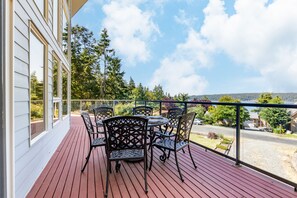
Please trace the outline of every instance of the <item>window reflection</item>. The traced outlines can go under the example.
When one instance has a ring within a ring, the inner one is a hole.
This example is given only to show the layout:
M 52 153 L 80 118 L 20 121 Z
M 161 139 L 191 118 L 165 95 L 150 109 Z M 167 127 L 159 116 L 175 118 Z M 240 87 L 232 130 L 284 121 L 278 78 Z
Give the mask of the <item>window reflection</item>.
M 54 56 L 53 61 L 53 94 L 53 123 L 57 122 L 59 119 L 59 115 L 60 107 L 61 97 L 60 99 L 58 89 L 58 85 L 59 79 L 58 81 L 59 75 L 58 73 L 59 69 L 59 63 L 58 61 Z
M 69 40 L 68 35 L 68 20 L 67 16 L 65 12 L 65 7 L 63 10 L 63 17 L 62 19 L 63 25 L 62 29 L 63 27 L 62 34 L 62 48 L 65 55 L 68 56 L 68 38 Z
M 44 72 L 45 60 L 44 62 L 45 54 L 45 45 L 36 37 L 34 33 L 31 32 L 30 35 L 30 91 L 31 103 L 30 107 L 31 119 L 31 138 L 34 138 L 42 132 L 45 131 L 44 108 Z
M 63 66 L 62 73 L 62 99 L 63 103 L 62 104 L 63 108 L 62 111 L 63 117 L 68 114 L 68 72 Z

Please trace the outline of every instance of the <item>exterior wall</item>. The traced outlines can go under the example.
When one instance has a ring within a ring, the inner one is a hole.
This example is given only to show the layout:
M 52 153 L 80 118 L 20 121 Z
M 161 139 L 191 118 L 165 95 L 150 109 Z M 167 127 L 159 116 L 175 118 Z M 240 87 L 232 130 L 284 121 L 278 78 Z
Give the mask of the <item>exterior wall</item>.
M 52 55 L 54 51 L 62 63 L 69 68 L 69 64 L 52 32 L 52 0 L 48 0 L 48 14 L 48 20 L 45 20 L 35 4 L 32 0 L 14 0 L 14 40 L 13 44 L 14 52 L 13 64 L 14 102 L 14 129 L 15 171 L 15 197 L 24 197 L 28 192 L 49 160 L 55 150 L 69 129 L 70 125 L 70 117 L 67 116 L 53 125 L 52 120 L 53 97 L 52 96 Z M 48 43 L 47 67 L 46 74 L 48 74 L 48 80 L 44 82 L 48 84 L 45 96 L 48 102 L 46 108 L 47 112 L 47 130 L 40 138 L 33 143 L 30 139 L 30 85 L 29 60 L 30 48 L 29 44 L 30 26 L 29 28 L 30 20 L 31 20 Z M 60 3 L 60 10 L 62 10 L 62 4 Z M 60 19 L 60 27 L 63 25 Z

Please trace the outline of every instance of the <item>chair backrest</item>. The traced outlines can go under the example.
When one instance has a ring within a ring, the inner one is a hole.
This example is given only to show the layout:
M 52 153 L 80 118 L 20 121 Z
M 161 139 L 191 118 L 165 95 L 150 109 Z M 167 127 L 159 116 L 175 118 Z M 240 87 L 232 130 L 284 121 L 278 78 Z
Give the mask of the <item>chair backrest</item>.
M 90 142 L 92 137 L 93 139 L 94 137 L 94 128 L 92 122 L 90 118 L 89 113 L 85 112 L 83 112 L 82 111 L 81 116 L 83 120 L 87 131 L 89 136 Z
M 93 109 L 94 114 L 95 118 L 95 123 L 96 123 L 100 120 L 102 120 L 113 117 L 114 113 L 114 112 L 113 108 L 109 107 L 97 107 Z
M 134 107 L 133 110 L 133 115 L 142 115 L 149 116 L 153 115 L 153 109 L 152 107 L 144 106 L 136 106 L 138 107 Z
M 147 127 L 148 119 L 140 117 L 132 116 L 120 116 L 114 117 L 109 119 L 103 120 L 104 131 L 107 144 L 107 152 L 109 153 L 115 150 L 136 149 L 145 149 L 146 147 Z
M 195 111 L 190 113 L 185 114 L 181 116 L 180 116 L 178 120 L 179 120 L 176 134 L 175 139 L 175 141 L 176 143 L 181 141 L 188 142 L 189 142 L 190 133 L 192 128 L 193 122 L 196 115 Z
M 180 108 L 176 107 L 177 108 L 171 108 L 168 110 L 167 117 L 169 121 L 167 125 L 171 127 L 176 128 L 178 124 L 179 118 L 178 120 L 179 116 L 181 116 L 183 114 L 184 110 Z

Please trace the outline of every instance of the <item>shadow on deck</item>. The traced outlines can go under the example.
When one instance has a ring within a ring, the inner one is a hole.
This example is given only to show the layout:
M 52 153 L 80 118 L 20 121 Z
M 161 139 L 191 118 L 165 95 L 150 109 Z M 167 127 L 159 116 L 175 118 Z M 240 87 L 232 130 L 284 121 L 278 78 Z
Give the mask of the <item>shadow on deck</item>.
M 238 167 L 234 166 L 234 162 L 210 152 L 208 152 L 192 143 L 191 148 L 194 159 L 198 168 L 195 170 L 186 148 L 186 153 L 178 152 L 180 165 L 185 180 L 184 184 L 179 178 L 175 163 L 173 156 L 163 164 L 159 159 L 160 152 L 155 149 L 154 161 L 152 170 L 148 172 L 148 179 L 149 191 L 147 195 L 144 191 L 143 166 L 143 162 L 139 163 L 130 163 L 122 162 L 122 168 L 117 174 L 112 163 L 113 172 L 110 176 L 110 184 L 109 197 L 297 197 L 297 194 L 292 187 L 288 186 L 245 167 Z M 103 197 L 105 188 L 106 166 L 106 162 L 104 148 L 97 148 L 93 151 L 89 162 L 83 174 L 80 171 L 88 151 L 88 142 L 87 135 L 81 117 L 72 117 L 72 123 L 71 128 L 32 188 L 26 197 L 91 197 Z

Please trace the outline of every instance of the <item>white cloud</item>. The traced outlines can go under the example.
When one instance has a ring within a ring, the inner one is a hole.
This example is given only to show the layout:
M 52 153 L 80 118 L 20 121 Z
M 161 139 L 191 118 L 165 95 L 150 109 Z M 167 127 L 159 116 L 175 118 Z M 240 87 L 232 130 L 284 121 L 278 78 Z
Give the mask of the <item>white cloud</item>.
M 180 9 L 178 13 L 178 15 L 174 16 L 175 21 L 180 24 L 185 25 L 187 27 L 191 28 L 195 23 L 196 20 L 197 22 L 197 18 L 195 17 L 191 17 L 187 16 L 186 11 L 182 9 Z
M 161 84 L 166 92 L 168 92 L 174 95 L 180 93 L 198 94 L 202 94 L 207 86 L 208 83 L 205 78 L 196 73 L 197 68 L 205 67 L 210 64 L 208 56 L 208 53 L 212 51 L 212 47 L 202 39 L 200 35 L 192 29 L 191 29 L 185 42 L 177 46 L 174 52 L 170 56 L 163 59 L 159 68 L 155 71 L 152 79 L 150 85 L 152 87 L 158 84 Z
M 294 74 L 297 72 L 297 11 L 296 13 L 297 4 L 297 0 L 276 0 L 272 2 L 265 0 L 237 0 L 234 6 L 235 10 L 235 14 L 229 17 L 224 9 L 224 3 L 220 0 L 211 0 L 208 5 L 204 10 L 205 16 L 204 24 L 201 29 L 201 35 L 218 50 L 222 50 L 234 60 L 240 64 L 255 70 L 259 72 L 263 79 L 262 81 L 266 82 L 268 90 L 279 91 L 297 91 L 297 79 Z
M 156 70 L 151 81 L 151 85 L 158 84 L 162 84 L 166 91 L 175 94 L 181 92 L 187 92 L 191 94 L 198 94 L 204 92 L 208 84 L 204 77 L 197 73 L 198 68 L 211 65 L 211 57 L 213 53 L 225 53 L 234 61 L 243 67 L 258 71 L 260 76 L 247 78 L 238 83 L 242 85 L 243 89 L 250 90 L 248 86 L 253 86 L 255 90 L 280 92 L 297 90 L 297 22 L 297 0 L 237 0 L 234 5 L 235 13 L 229 16 L 225 9 L 223 0 L 210 0 L 207 6 L 204 10 L 205 18 L 199 33 L 190 28 L 186 42 L 178 45 L 173 53 L 162 60 L 159 69 Z M 180 12 L 179 16 L 175 18 L 179 22 L 187 25 L 190 24 L 184 12 Z
M 112 39 L 112 47 L 125 57 L 129 64 L 135 64 L 138 62 L 145 62 L 150 59 L 150 55 L 149 43 L 153 41 L 158 34 L 159 36 L 159 30 L 157 26 L 153 21 L 153 13 L 148 11 L 144 11 L 139 8 L 140 4 L 145 2 L 145 0 L 113 0 L 109 3 L 104 5 L 103 10 L 106 16 L 102 23 L 103 27 L 107 28 Z

